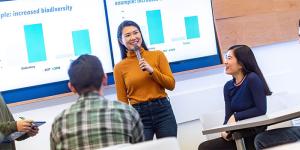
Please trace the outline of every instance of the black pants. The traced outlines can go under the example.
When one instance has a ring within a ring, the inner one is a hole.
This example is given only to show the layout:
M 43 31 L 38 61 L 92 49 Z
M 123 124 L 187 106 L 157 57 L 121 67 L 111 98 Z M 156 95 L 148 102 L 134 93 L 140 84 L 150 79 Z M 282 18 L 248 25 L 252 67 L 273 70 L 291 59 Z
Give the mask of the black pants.
M 221 137 L 219 138 L 207 141 L 204 142 L 199 145 L 198 150 L 237 150 L 236 145 L 234 140 L 228 141 L 227 141 Z M 249 138 L 244 138 L 245 145 L 247 150 L 255 150 L 254 143 L 254 137 L 247 137 Z
M 199 145 L 198 150 L 237 150 L 236 145 L 234 140 L 227 141 L 221 137 L 219 138 L 207 141 L 204 142 Z M 256 127 L 248 129 L 243 130 L 239 130 L 238 132 L 239 137 L 244 137 L 245 146 L 247 150 L 255 150 L 254 141 L 256 135 L 266 130 L 266 126 L 262 126 L 260 127 Z

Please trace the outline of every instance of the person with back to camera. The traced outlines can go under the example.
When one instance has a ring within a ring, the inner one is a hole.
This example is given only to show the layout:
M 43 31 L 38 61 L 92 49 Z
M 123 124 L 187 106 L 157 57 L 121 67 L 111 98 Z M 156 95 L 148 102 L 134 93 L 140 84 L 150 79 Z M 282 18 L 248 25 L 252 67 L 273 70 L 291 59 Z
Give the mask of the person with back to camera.
M 255 147 L 257 150 L 261 150 L 262 149 L 289 143 L 298 142 L 296 141 L 300 140 L 300 128 L 299 126 L 295 126 L 293 127 L 289 127 L 274 129 L 263 132 L 259 134 L 255 137 L 255 142 L 254 140 Z M 298 30 L 298 39 L 300 43 L 300 21 L 299 19 Z
M 12 133 L 17 131 L 21 132 L 25 132 L 27 134 L 25 134 L 15 140 L 19 140 L 18 141 L 26 139 L 31 136 L 35 136 L 38 133 L 39 129 L 38 127 L 33 127 L 32 124 L 33 121 L 31 120 L 21 120 L 15 121 L 12 115 L 4 101 L 1 95 L 0 93 L 0 134 L 3 134 L 2 140 L 3 140 Z M 14 141 L 6 142 L 0 141 L 0 150 L 15 150 L 15 143 Z
M 171 105 L 165 89 L 173 90 L 175 86 L 175 80 L 172 74 L 168 61 L 163 52 L 159 51 L 149 51 L 146 46 L 139 26 L 135 22 L 126 20 L 119 24 L 117 36 L 121 53 L 122 61 L 115 65 L 114 72 L 114 76 L 118 100 L 133 106 L 139 113 L 144 125 L 144 130 L 145 140 L 152 140 L 154 135 L 158 138 L 177 136 L 177 125 Z M 138 60 L 140 53 L 141 59 Z
M 227 82 L 224 86 L 225 115 L 224 124 L 230 124 L 237 121 L 246 119 L 266 114 L 266 96 L 272 94 L 259 67 L 257 63 L 254 55 L 252 51 L 248 46 L 244 45 L 236 45 L 231 47 L 230 47 L 226 55 L 225 64 L 225 70 L 226 74 L 232 75 L 233 79 Z M 231 133 L 227 132 L 222 132 L 220 138 L 215 139 L 203 142 L 199 145 L 198 150 L 232 150 L 236 149 L 235 141 L 232 140 Z M 250 150 L 254 149 L 254 138 L 257 133 L 263 132 L 267 128 L 263 126 L 249 129 L 241 132 L 241 133 L 244 138 L 246 149 Z
M 107 78 L 103 70 L 101 62 L 96 56 L 88 55 L 82 55 L 71 63 L 68 73 L 70 80 L 68 84 L 71 91 L 78 94 L 79 97 L 75 104 L 72 105 L 57 116 L 53 122 L 50 136 L 51 150 L 60 149 L 67 149 L 71 150 L 86 149 L 97 149 L 114 145 L 128 143 L 137 143 L 143 141 L 143 126 L 139 115 L 134 108 L 120 102 L 107 100 L 103 95 L 103 85 L 106 85 Z

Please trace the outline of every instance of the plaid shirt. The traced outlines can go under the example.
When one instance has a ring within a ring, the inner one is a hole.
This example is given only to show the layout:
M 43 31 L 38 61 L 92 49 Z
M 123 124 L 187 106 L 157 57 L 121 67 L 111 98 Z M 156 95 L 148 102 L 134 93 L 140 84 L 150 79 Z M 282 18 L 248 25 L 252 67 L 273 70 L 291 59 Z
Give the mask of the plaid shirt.
M 97 92 L 92 92 L 88 94 L 80 96 L 77 102 L 57 116 L 54 121 L 52 125 L 52 129 L 50 137 L 51 143 L 51 149 L 70 149 L 74 150 L 81 149 L 97 149 L 113 145 L 127 143 L 135 143 L 143 141 L 143 126 L 140 118 L 138 114 L 135 109 L 128 105 L 121 103 L 117 101 L 112 101 L 106 100 L 103 96 L 99 96 Z

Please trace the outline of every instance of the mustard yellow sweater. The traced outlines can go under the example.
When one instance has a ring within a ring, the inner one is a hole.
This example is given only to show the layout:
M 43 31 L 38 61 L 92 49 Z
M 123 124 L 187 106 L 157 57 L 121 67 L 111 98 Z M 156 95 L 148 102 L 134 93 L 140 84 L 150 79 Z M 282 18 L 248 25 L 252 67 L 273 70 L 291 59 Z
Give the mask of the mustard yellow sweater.
M 114 66 L 114 76 L 117 95 L 118 100 L 127 103 L 134 104 L 147 101 L 158 98 L 166 97 L 167 95 L 164 89 L 173 90 L 175 86 L 175 81 L 170 68 L 168 61 L 163 52 L 159 51 L 147 51 L 141 48 L 141 55 L 151 66 L 154 70 L 152 74 L 150 74 L 146 71 L 142 71 L 139 66 L 139 63 L 134 52 L 129 50 L 127 53 L 127 57 Z

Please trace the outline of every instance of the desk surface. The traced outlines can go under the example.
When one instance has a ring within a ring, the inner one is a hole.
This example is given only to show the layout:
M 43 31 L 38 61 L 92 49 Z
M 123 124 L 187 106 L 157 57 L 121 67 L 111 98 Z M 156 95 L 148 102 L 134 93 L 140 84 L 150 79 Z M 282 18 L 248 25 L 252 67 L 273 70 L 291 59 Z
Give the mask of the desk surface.
M 201 132 L 205 135 L 206 134 L 218 133 L 219 132 L 237 130 L 249 128 L 260 126 L 268 125 L 272 125 L 278 123 L 286 121 L 300 117 L 300 107 L 298 106 L 299 107 L 284 109 L 283 110 L 273 113 L 264 115 L 248 119 L 243 120 L 232 124 L 223 125 L 207 129 L 205 129 Z

